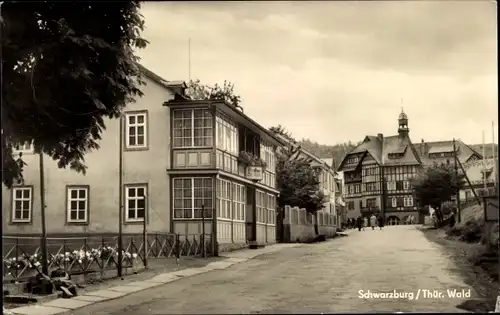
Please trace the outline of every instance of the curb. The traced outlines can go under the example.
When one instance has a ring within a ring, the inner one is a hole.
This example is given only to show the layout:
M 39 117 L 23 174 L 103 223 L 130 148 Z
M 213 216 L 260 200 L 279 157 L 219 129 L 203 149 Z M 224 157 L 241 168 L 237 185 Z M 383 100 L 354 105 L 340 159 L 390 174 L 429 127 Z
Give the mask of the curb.
M 70 299 L 65 299 L 61 298 L 44 303 L 10 309 L 4 314 L 21 315 L 50 315 L 63 314 L 85 307 L 102 302 L 113 300 L 124 297 L 131 294 L 153 288 L 185 278 L 206 273 L 217 270 L 224 270 L 236 264 L 246 262 L 262 255 L 270 254 L 289 248 L 300 246 L 302 244 L 279 244 L 282 246 L 272 245 L 266 248 L 251 250 L 248 252 L 235 251 L 222 256 L 228 258 L 223 261 L 212 262 L 203 267 L 197 268 L 189 268 L 177 271 L 164 273 L 159 274 L 152 278 L 147 280 L 133 282 L 101 290 L 89 292 Z M 244 253 L 249 253 L 248 257 L 237 257 Z

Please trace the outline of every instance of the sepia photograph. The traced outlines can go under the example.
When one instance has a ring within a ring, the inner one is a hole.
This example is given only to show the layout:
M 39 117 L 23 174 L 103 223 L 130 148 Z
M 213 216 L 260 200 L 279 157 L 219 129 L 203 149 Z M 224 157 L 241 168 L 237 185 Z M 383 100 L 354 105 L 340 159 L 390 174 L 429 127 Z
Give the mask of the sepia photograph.
M 344 1 L 0 1 L 1 95 L 3 314 L 13 315 L 260 314 L 459 313 L 500 313 L 498 95 L 497 1 L 482 0 Z

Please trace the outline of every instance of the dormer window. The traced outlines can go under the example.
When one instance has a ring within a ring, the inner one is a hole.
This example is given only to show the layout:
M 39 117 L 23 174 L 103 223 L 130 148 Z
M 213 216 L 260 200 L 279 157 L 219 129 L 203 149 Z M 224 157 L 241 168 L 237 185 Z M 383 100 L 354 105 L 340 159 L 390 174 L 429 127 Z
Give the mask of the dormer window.
M 398 159 L 403 157 L 405 155 L 401 153 L 389 153 L 388 156 L 389 159 Z

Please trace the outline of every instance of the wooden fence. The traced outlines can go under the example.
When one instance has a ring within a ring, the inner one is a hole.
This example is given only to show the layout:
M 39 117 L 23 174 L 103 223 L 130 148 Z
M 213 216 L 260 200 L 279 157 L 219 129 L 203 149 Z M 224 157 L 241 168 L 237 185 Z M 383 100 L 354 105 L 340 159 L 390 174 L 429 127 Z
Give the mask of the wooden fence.
M 63 238 L 47 237 L 47 246 L 49 270 L 64 269 L 69 275 L 97 272 L 103 273 L 107 270 L 118 269 L 118 235 L 93 235 L 86 237 L 69 237 Z M 143 234 L 126 234 L 122 236 L 123 251 L 122 268 L 140 267 L 145 265 L 148 258 L 173 258 L 183 256 L 193 256 L 212 255 L 211 234 L 203 236 L 198 234 L 184 235 L 169 233 L 147 234 L 147 251 L 145 251 Z M 41 272 L 41 253 L 40 249 L 41 237 L 3 236 L 3 280 L 8 282 L 22 280 Z

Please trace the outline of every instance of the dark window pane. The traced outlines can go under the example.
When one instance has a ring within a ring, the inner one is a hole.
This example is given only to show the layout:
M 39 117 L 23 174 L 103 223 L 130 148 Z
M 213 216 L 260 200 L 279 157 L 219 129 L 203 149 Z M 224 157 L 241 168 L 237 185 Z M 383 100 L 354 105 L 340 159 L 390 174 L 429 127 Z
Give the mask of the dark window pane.
M 144 216 L 145 210 L 143 209 L 139 209 L 137 212 L 137 218 L 144 218 Z
M 183 180 L 181 179 L 175 179 L 173 180 L 174 186 L 174 188 L 179 189 L 177 188 L 182 188 L 183 186 Z
M 71 199 L 75 199 L 78 198 L 78 190 L 73 189 L 73 190 L 70 191 Z
M 182 130 L 178 129 L 174 129 L 173 136 L 175 138 L 183 137 L 182 136 Z
M 204 184 L 203 186 L 207 188 L 211 188 L 212 186 L 212 180 L 211 178 L 207 178 L 205 179 L 204 180 Z
M 191 130 L 189 129 L 185 129 L 181 132 L 183 133 L 183 137 L 190 138 L 191 136 Z
M 190 110 L 184 110 L 182 114 L 183 114 L 183 118 L 185 119 L 189 119 L 190 120 L 192 116 L 192 111 Z
M 192 146 L 192 139 L 190 138 L 183 138 L 183 145 L 184 147 L 188 147 Z
M 145 115 L 139 115 L 137 118 L 137 122 L 141 124 L 145 122 Z
M 145 189 L 143 188 L 137 188 L 137 196 L 145 196 Z
M 18 210 L 22 209 L 22 201 L 17 201 L 17 199 L 14 203 L 14 209 Z
M 87 190 L 83 189 L 80 189 L 78 193 L 79 194 L 79 198 L 83 199 L 87 198 L 86 197 Z
M 71 201 L 70 204 L 70 210 L 74 210 L 78 209 L 78 202 L 76 201 Z
M 136 207 L 136 205 L 135 200 L 128 200 L 128 209 L 135 209 Z
M 195 198 L 199 198 L 203 196 L 203 190 L 200 188 L 195 188 L 194 191 L 194 196 Z
M 136 131 L 135 127 L 129 127 L 129 134 L 130 136 L 134 136 L 136 135 Z
M 190 188 L 186 189 L 184 189 L 183 192 L 183 196 L 187 198 L 191 198 L 192 196 L 192 189 Z
M 194 141 L 194 146 L 203 146 L 203 144 L 204 142 L 202 138 L 195 138 Z
M 137 201 L 137 205 L 138 203 L 137 207 L 140 209 L 145 209 L 145 200 L 143 199 L 141 199 Z
M 15 198 L 18 199 L 22 198 L 23 196 L 23 190 L 19 189 L 15 190 Z
M 85 220 L 85 211 L 78 211 L 78 219 L 81 220 Z
M 129 219 L 133 219 L 137 218 L 135 216 L 135 211 L 133 210 L 128 210 L 128 217 Z
M 201 208 L 202 206 L 203 205 L 204 205 L 203 199 L 195 199 L 194 202 L 194 207 L 197 208 Z
M 194 181 L 194 186 L 195 188 L 199 188 L 203 187 L 203 179 L 199 178 L 195 178 Z
M 141 135 L 137 136 L 137 144 L 140 145 L 144 145 L 145 143 L 145 139 L 144 135 Z
M 182 113 L 183 115 L 182 111 L 176 110 L 174 112 L 174 119 L 181 119 L 182 117 Z
M 23 210 L 27 210 L 30 209 L 30 201 L 23 201 L 22 204 L 22 208 Z
M 135 136 L 130 136 L 129 139 L 129 143 L 131 146 L 136 145 L 136 140 Z
M 29 215 L 30 211 L 28 210 L 23 210 L 22 213 L 23 217 L 21 218 L 25 219 L 29 219 Z
M 184 211 L 182 210 L 175 210 L 174 213 L 174 218 L 183 218 Z
M 192 218 L 192 210 L 184 210 L 184 218 Z
M 192 179 L 183 179 L 183 188 L 191 188 L 192 181 L 190 180 Z
M 184 199 L 183 204 L 185 209 L 191 209 L 192 207 L 192 200 L 190 199 Z
M 20 219 L 24 218 L 21 216 L 23 215 L 21 210 L 16 210 L 14 213 L 15 219 Z
M 136 118 L 135 120 L 135 116 L 129 116 L 129 123 L 131 124 L 135 124 Z
M 204 190 L 203 188 L 204 195 L 203 193 L 203 197 L 207 198 L 211 198 L 212 196 L 212 189 L 210 188 L 205 188 Z
M 183 138 L 174 138 L 174 147 L 179 147 L 183 146 Z
M 144 135 L 144 126 L 139 126 L 137 129 L 138 136 L 139 135 Z
M 176 199 L 178 198 L 174 199 L 174 208 L 176 209 L 183 208 L 183 200 L 181 199 Z
M 182 189 L 174 188 L 174 198 L 182 198 L 182 194 L 183 190 Z
M 87 202 L 83 201 L 79 201 L 78 204 L 78 209 L 80 210 L 84 210 L 86 208 L 85 203 Z
M 203 117 L 203 110 L 194 110 L 194 114 L 195 120 L 198 118 L 199 118 Z
M 136 190 L 133 188 L 129 188 L 128 191 L 128 196 L 131 197 L 135 197 L 136 195 Z
M 195 209 L 194 214 L 194 218 L 202 218 L 202 210 L 200 209 Z
M 72 220 L 76 220 L 77 218 L 77 211 L 70 211 L 70 219 Z

